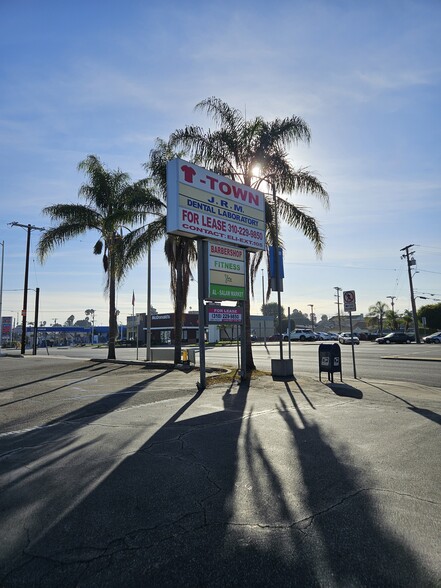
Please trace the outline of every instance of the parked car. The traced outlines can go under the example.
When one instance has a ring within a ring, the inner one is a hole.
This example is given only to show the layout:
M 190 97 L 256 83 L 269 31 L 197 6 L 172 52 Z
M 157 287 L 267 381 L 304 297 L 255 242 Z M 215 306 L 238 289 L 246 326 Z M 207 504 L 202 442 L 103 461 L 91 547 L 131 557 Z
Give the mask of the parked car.
M 294 329 L 289 335 L 287 334 L 284 335 L 284 341 L 288 341 L 289 339 L 292 341 L 315 341 L 316 337 L 315 333 L 310 329 Z
M 358 345 L 360 342 L 359 338 L 354 334 L 350 335 L 352 334 L 349 332 L 343 332 L 345 333 L 341 333 L 338 335 L 338 339 L 339 343 L 344 344 L 353 344 L 351 343 Z
M 440 331 L 424 337 L 423 336 L 422 341 L 425 343 L 441 343 L 441 331 Z
M 337 336 L 333 334 L 325 332 L 315 332 L 316 336 L 316 339 L 317 337 L 319 341 L 326 341 L 333 340 L 337 340 Z
M 380 344 L 401 343 L 410 343 L 414 340 L 413 336 L 406 333 L 400 332 L 392 332 L 385 336 L 375 339 L 376 342 Z
M 272 342 L 276 341 L 280 341 L 281 339 L 281 338 L 280 334 L 274 334 L 267 337 L 267 341 Z M 282 341 L 283 339 L 283 334 L 282 336 Z

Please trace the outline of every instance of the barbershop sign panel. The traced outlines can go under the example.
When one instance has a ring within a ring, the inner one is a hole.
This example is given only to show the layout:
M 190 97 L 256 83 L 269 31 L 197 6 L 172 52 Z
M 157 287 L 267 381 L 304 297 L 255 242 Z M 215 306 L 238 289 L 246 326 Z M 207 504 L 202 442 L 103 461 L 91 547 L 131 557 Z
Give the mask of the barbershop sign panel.
M 167 164 L 167 232 L 194 238 L 201 237 L 219 240 L 254 251 L 265 250 L 265 202 L 264 193 L 209 171 L 179 158 L 175 158 Z

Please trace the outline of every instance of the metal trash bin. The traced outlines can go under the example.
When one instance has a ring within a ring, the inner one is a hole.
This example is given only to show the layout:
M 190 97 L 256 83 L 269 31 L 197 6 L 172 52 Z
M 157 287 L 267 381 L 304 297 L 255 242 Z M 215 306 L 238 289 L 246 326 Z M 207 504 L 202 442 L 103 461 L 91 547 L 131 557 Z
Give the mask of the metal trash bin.
M 319 355 L 319 378 L 321 382 L 321 372 L 327 372 L 329 381 L 334 382 L 333 375 L 336 372 L 340 372 L 340 380 L 342 381 L 341 351 L 340 346 L 336 343 L 332 344 L 320 344 L 318 353 Z

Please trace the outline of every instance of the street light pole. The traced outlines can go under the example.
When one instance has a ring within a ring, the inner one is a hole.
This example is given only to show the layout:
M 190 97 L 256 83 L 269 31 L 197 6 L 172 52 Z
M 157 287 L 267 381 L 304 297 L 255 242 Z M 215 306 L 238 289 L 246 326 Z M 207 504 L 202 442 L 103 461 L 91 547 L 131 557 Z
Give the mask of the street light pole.
M 387 298 L 391 299 L 392 314 L 393 320 L 393 326 L 394 332 L 396 329 L 396 321 L 394 309 L 394 301 L 396 297 L 397 296 L 387 296 Z
M 310 315 L 311 319 L 312 330 L 314 331 L 314 321 L 313 304 L 308 304 L 309 307 L 310 305 L 311 311 Z
M 338 287 L 334 287 L 337 293 L 335 296 L 337 297 L 337 304 L 336 302 L 338 309 L 338 318 L 339 328 L 339 332 L 341 332 L 341 324 L 340 305 L 340 301 L 339 294 L 342 289 L 343 288 Z
M 28 224 L 26 225 L 15 222 L 10 222 L 12 223 L 7 223 L 11 226 L 16 226 L 27 229 L 26 257 L 25 264 L 24 289 L 23 297 L 22 320 L 21 350 L 21 354 L 25 355 L 26 343 L 26 325 L 27 303 L 28 284 L 29 266 L 30 242 L 31 231 L 34 230 L 44 231 L 44 228 L 38 227 Z

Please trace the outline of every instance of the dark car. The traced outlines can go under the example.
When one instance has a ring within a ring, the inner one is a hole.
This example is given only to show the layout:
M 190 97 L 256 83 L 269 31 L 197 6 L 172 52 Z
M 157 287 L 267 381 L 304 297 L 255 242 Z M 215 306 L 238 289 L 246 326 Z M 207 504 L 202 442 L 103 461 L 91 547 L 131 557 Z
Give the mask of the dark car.
M 276 341 L 280 341 L 283 340 L 283 334 L 282 336 L 279 334 L 274 334 L 272 335 L 267 337 L 267 341 L 272 342 Z
M 375 339 L 376 342 L 380 344 L 401 343 L 411 343 L 414 338 L 413 336 L 405 333 L 399 332 L 392 332 L 385 336 Z

